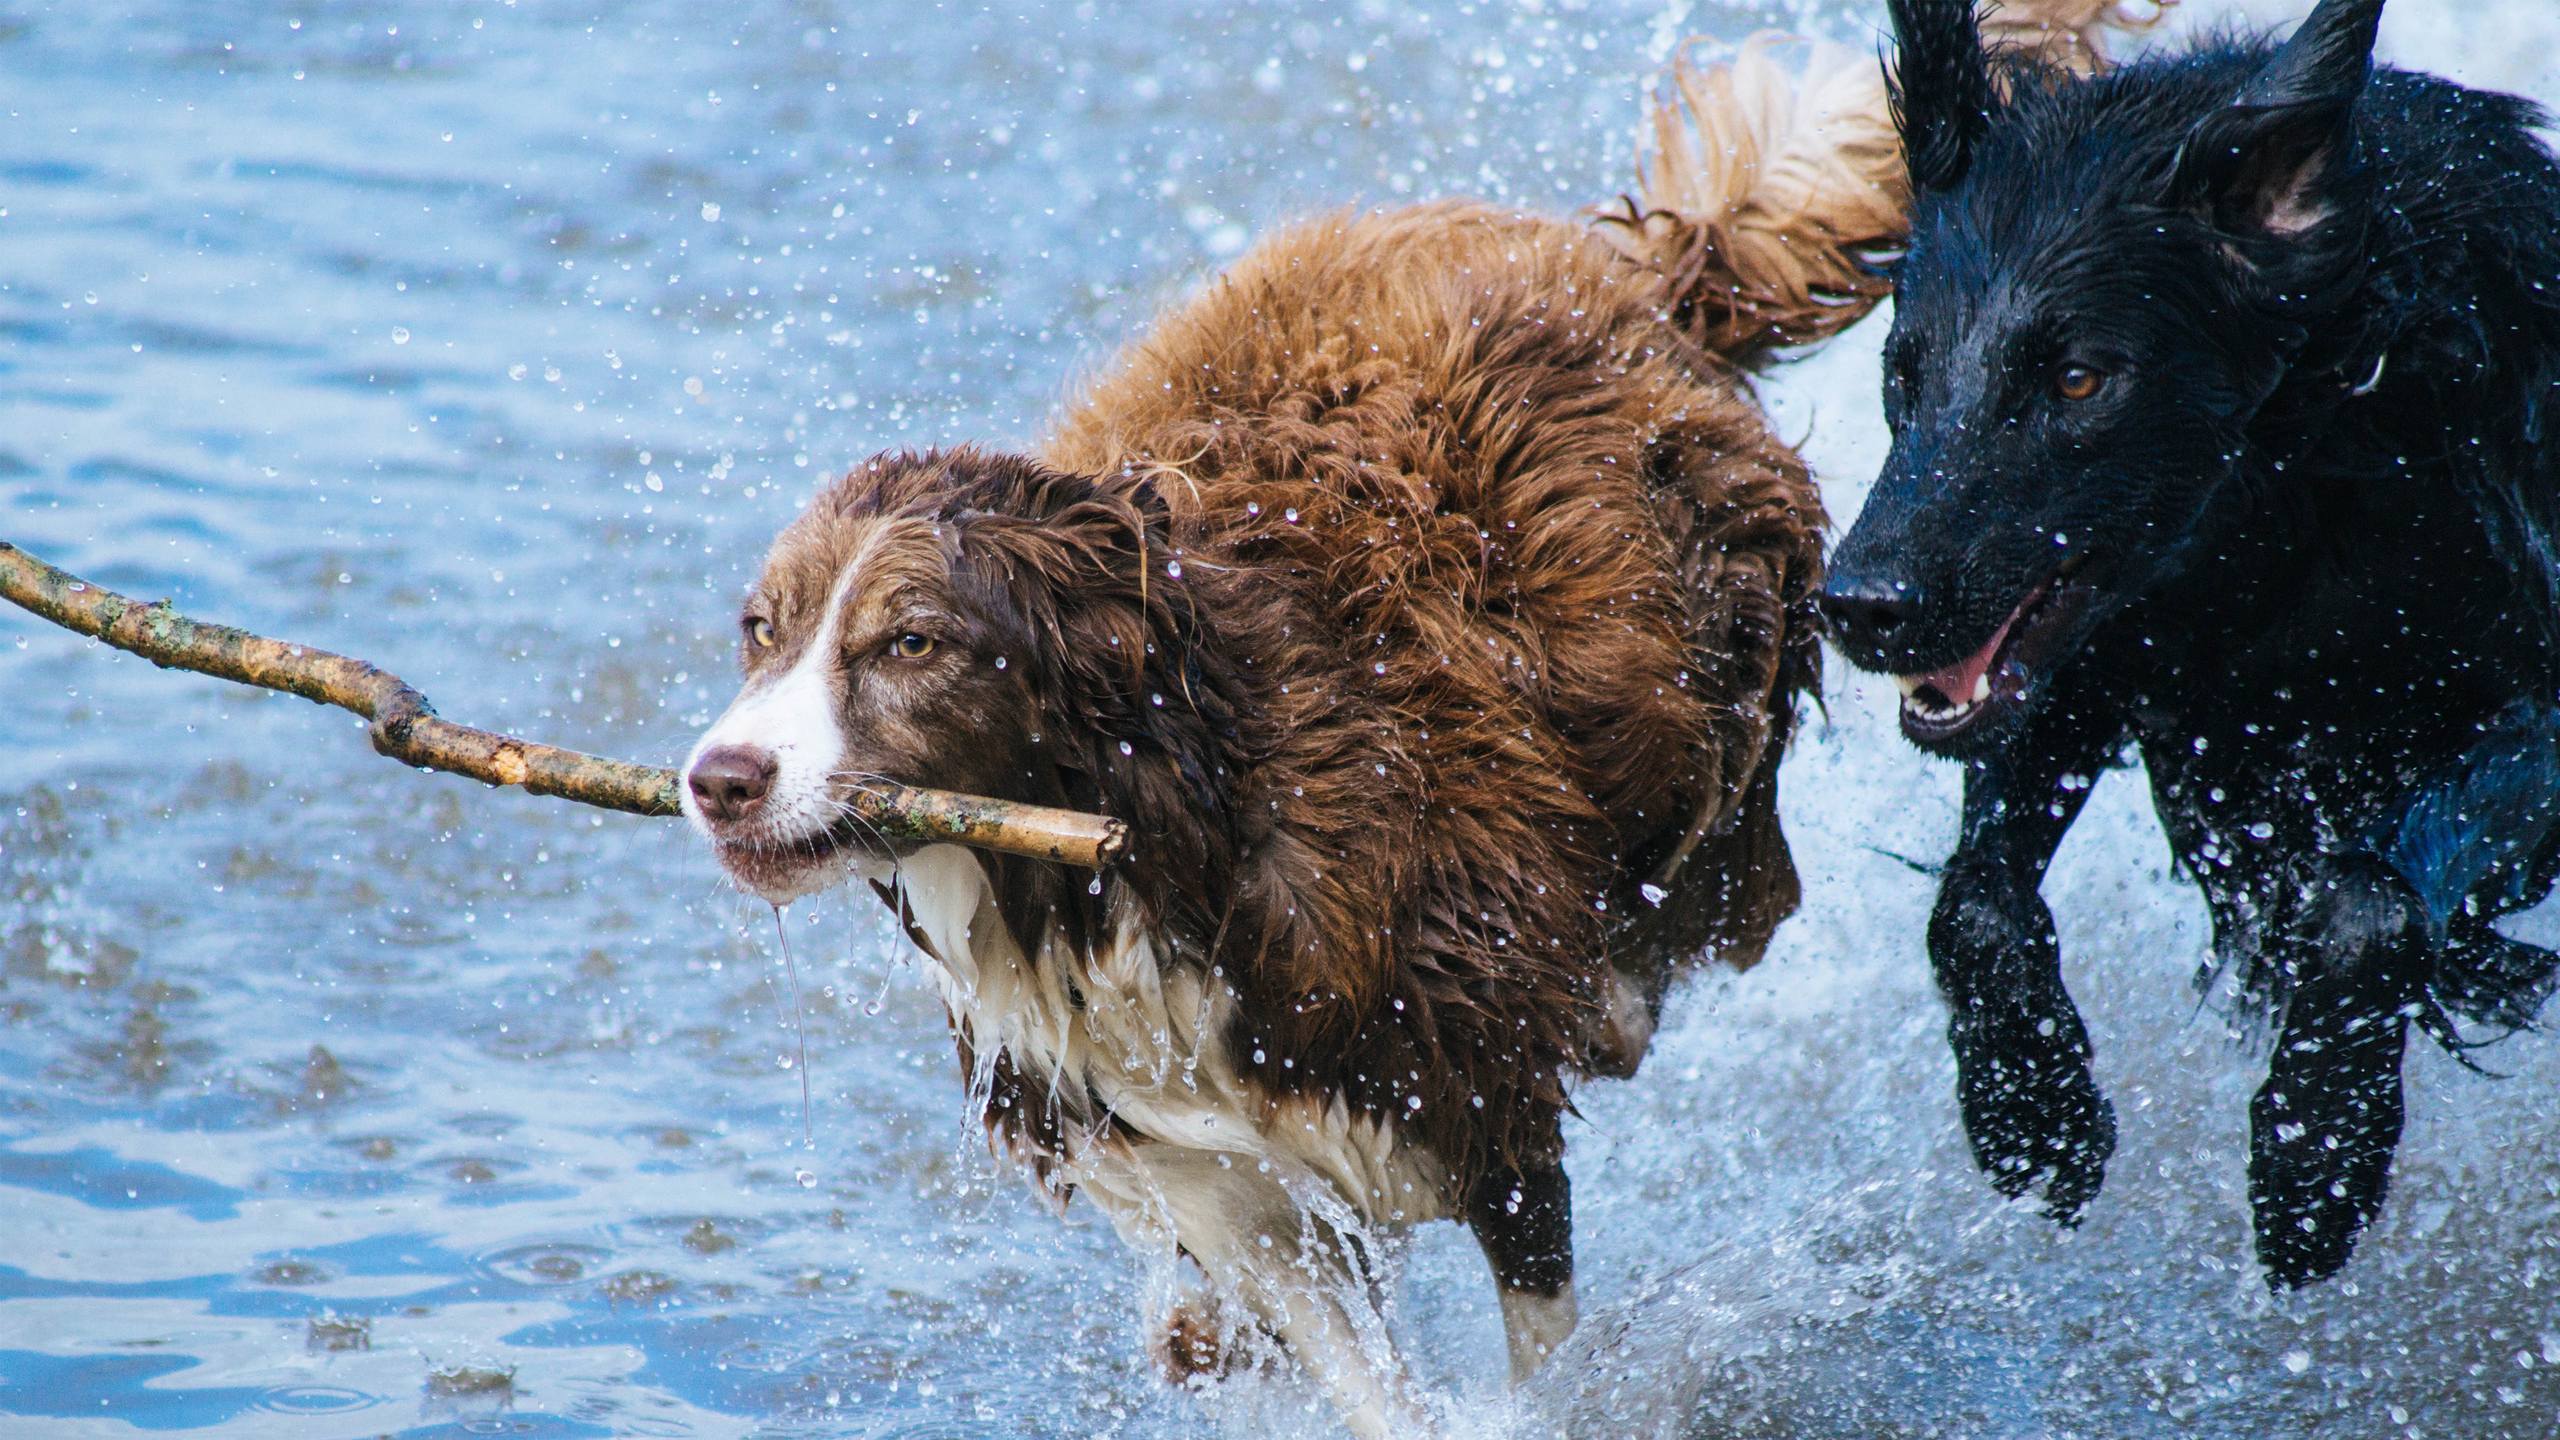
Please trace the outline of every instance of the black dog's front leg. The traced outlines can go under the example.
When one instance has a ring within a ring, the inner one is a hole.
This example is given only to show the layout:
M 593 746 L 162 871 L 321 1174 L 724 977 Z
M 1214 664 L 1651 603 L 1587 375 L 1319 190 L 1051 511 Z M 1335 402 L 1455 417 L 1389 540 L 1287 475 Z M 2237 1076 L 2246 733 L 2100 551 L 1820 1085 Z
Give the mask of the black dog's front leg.
M 2018 737 L 2001 755 L 1973 764 L 1966 773 L 1962 840 L 1946 871 L 1927 935 L 1930 957 L 1950 1011 L 1949 1035 L 1957 1066 L 1959 1104 L 1975 1160 L 2004 1195 L 2021 1196 L 2047 1178 L 2046 1213 L 2068 1226 L 2098 1191 L 2115 1142 L 2114 1112 L 2093 1083 L 2087 1034 L 2061 978 L 2054 922 L 2038 891 L 2050 857 L 2082 805 L 2113 743 L 2107 731 L 2061 716 Z
M 2520 703 L 2487 724 L 2469 749 L 2422 786 L 2372 838 L 2371 849 L 2316 858 L 2294 871 L 2293 916 L 2277 940 L 2291 992 L 2268 1079 L 2253 1103 L 2250 1179 L 2258 1252 L 2272 1284 L 2289 1288 L 2328 1277 L 2344 1264 L 2362 1227 L 2381 1209 L 2403 1120 L 2401 1069 L 2406 1034 L 2445 958 L 2448 929 L 2472 902 L 2493 913 L 2522 903 L 2560 812 L 2560 715 L 2543 706 Z M 2538 1003 L 2548 966 L 2514 966 L 2531 996 L 2469 996 L 2484 1009 L 2501 999 Z
M 2280 942 L 2291 991 L 2268 1077 L 2252 1102 L 2249 1178 L 2257 1252 L 2271 1284 L 2286 1289 L 2326 1278 L 2346 1262 L 2359 1231 L 2380 1210 L 2403 1123 L 2401 1068 L 2408 1023 L 2423 993 L 2429 950 L 2425 919 L 2408 883 L 2369 854 L 2323 858 L 2297 870 L 2301 911 Z

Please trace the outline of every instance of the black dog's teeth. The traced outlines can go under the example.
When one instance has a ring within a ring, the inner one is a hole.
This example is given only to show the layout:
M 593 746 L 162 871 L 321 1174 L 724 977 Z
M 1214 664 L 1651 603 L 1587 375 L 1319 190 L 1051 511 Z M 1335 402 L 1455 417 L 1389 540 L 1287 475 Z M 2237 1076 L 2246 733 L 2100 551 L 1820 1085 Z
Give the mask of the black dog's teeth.
M 1990 698 L 1991 690 L 1988 670 L 1977 681 L 1971 696 L 1960 702 L 1952 699 L 1936 686 L 1911 675 L 1892 677 L 1903 695 L 1903 708 L 1929 723 L 1943 724 L 1962 719 Z

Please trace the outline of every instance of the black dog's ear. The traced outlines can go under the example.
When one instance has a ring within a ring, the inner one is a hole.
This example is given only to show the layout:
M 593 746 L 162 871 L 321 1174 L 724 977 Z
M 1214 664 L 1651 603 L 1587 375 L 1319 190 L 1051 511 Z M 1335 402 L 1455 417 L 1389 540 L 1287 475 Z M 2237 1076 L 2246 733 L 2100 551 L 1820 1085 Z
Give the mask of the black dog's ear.
M 2335 185 L 2349 161 L 2351 113 L 2369 78 L 2373 45 L 2384 0 L 2325 0 L 2228 106 L 2201 121 L 2182 147 L 2173 173 L 2172 200 L 2179 205 L 2205 212 L 2225 234 L 2288 237 L 2312 230 L 2333 213 Z
M 1890 103 L 1903 144 L 1907 169 L 1916 187 L 1944 190 L 1961 180 L 1973 145 L 1987 128 L 1994 100 L 1991 75 L 1983 50 L 1974 0 L 1887 0 L 1896 40 L 1896 54 L 1887 74 Z

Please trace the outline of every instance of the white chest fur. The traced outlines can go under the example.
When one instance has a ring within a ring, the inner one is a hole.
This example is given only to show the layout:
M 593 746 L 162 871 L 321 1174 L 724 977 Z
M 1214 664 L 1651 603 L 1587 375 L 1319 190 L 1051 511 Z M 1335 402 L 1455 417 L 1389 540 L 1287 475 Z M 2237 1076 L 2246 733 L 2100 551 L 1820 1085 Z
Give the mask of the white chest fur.
M 1442 1218 L 1447 1212 L 1442 1171 L 1428 1153 L 1398 1145 L 1393 1130 L 1334 1101 L 1294 1095 L 1274 1102 L 1236 1071 L 1225 1042 L 1236 998 L 1195 965 L 1164 966 L 1129 904 L 1115 896 L 1116 928 L 1094 954 L 1080 954 L 1053 928 L 1027 956 L 1001 921 L 988 872 L 968 850 L 948 845 L 925 848 L 879 878 L 903 898 L 907 919 L 930 947 L 927 963 L 957 1023 L 966 1026 L 986 1082 L 999 1050 L 1029 1084 L 1048 1088 L 1071 1124 L 1064 1175 L 1113 1208 L 1186 1209 L 1180 1197 L 1165 1192 L 1195 1167 L 1158 1148 L 1200 1152 L 1263 1177 L 1289 1194 L 1295 1208 L 1363 1228 Z
M 971 1083 L 983 1096 L 1000 1052 L 1025 1084 L 1047 1088 L 1065 1125 L 1056 1179 L 1072 1184 L 1104 1211 L 1124 1240 L 1153 1263 L 1157 1305 L 1171 1303 L 1181 1256 L 1191 1257 L 1219 1295 L 1284 1343 L 1334 1395 L 1354 1433 L 1368 1437 L 1418 1433 L 1381 1320 L 1367 1302 L 1360 1257 L 1378 1255 L 1377 1233 L 1448 1214 L 1447 1177 L 1436 1159 L 1336 1099 L 1294 1095 L 1273 1101 L 1236 1071 L 1224 1043 L 1236 998 L 1194 965 L 1163 965 L 1125 896 L 1111 896 L 1117 923 L 1107 942 L 1084 955 L 1053 927 L 1027 955 L 1004 925 L 986 869 L 965 849 L 935 845 L 870 878 L 885 883 L 926 946 L 928 966 L 981 1066 Z

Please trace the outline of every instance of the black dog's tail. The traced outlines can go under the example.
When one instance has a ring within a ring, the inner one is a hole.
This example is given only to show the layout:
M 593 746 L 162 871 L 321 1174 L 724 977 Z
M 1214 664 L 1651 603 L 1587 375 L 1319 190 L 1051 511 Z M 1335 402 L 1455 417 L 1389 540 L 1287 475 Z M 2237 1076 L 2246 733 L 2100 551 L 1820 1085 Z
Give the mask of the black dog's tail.
M 1677 323 L 1709 352 L 1745 369 L 1765 364 L 1780 350 L 1824 340 L 1863 317 L 1890 289 L 1877 267 L 1904 239 L 1910 189 L 1883 73 L 1872 55 L 1842 45 L 1761 34 L 1724 60 L 1703 66 L 1677 56 L 1652 106 L 1640 145 L 1638 194 L 1600 217 L 1599 232 L 1629 260 L 1660 276 Z M 2027 54 L 2055 66 L 2084 74 L 2104 64 L 2103 34 L 2156 24 L 2158 13 L 2138 14 L 2139 0 L 2015 0 L 1988 10 L 1979 23 L 1984 47 Z

